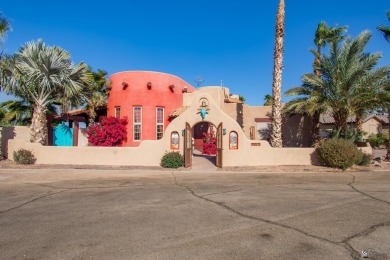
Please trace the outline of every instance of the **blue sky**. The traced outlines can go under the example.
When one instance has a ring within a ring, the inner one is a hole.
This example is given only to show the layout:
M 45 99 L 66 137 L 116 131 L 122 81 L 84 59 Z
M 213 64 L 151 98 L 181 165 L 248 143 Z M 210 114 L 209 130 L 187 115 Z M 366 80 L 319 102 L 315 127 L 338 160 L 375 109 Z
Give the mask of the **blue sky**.
M 203 86 L 223 84 L 233 92 L 244 96 L 250 105 L 262 105 L 264 96 L 272 92 L 273 51 L 274 47 L 274 30 L 278 0 L 265 1 L 233 0 L 216 1 L 210 0 L 189 1 L 185 0 L 113 1 L 46 1 L 27 1 L 13 0 L 0 3 L 0 12 L 11 21 L 13 31 L 6 37 L 2 51 L 11 54 L 18 50 L 23 43 L 41 38 L 49 45 L 57 45 L 69 51 L 75 62 L 84 61 L 95 69 L 104 69 L 110 74 L 122 71 L 133 70 L 159 71 L 176 75 L 195 86 L 194 77 L 203 76 L 205 80 Z M 370 30 L 373 36 L 366 51 L 370 52 L 381 51 L 383 55 L 379 65 L 390 65 L 390 45 L 375 28 L 380 24 L 390 25 L 385 12 L 390 9 L 390 2 L 386 0 L 334 0 L 320 1 L 298 0 L 286 0 L 286 26 L 283 83 L 283 91 L 300 84 L 300 79 L 303 74 L 312 71 L 313 56 L 308 49 L 314 47 L 313 39 L 315 30 L 320 21 L 325 21 L 329 25 L 349 26 L 347 33 L 354 37 L 364 30 Z M 0 101 L 10 98 L 0 94 Z M 283 96 L 283 101 L 289 100 Z

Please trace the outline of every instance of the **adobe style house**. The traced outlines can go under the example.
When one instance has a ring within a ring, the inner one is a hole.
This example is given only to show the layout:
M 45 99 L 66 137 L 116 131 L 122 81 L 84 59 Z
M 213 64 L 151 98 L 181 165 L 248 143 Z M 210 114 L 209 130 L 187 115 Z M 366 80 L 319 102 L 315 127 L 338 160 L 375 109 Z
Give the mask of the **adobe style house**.
M 110 79 L 110 91 L 107 107 L 107 115 L 122 118 L 126 116 L 129 122 L 127 126 L 128 135 L 127 142 L 121 147 L 100 147 L 88 146 L 86 139 L 81 133 L 78 137 L 78 146 L 45 146 L 35 143 L 30 143 L 28 136 L 28 128 L 16 127 L 10 130 L 9 138 L 3 148 L 6 155 L 22 148 L 32 150 L 37 159 L 37 164 L 119 165 L 124 166 L 159 166 L 162 156 L 168 151 L 176 151 L 184 155 L 185 167 L 192 167 L 192 157 L 197 149 L 202 149 L 204 134 L 214 133 L 215 164 L 218 168 L 243 166 L 280 165 L 311 165 L 320 163 L 313 147 L 309 147 L 311 122 L 310 118 L 297 115 L 285 117 L 282 126 L 283 148 L 272 148 L 268 142 L 271 121 L 271 106 L 250 106 L 241 102 L 238 95 L 231 94 L 228 88 L 217 86 L 202 87 L 197 89 L 176 76 L 164 73 L 144 71 L 130 71 L 113 74 Z M 86 111 L 77 111 L 68 115 L 74 118 Z M 368 146 L 367 153 L 372 152 Z
M 205 87 L 196 89 L 188 83 L 174 75 L 159 72 L 143 71 L 126 71 L 111 75 L 109 88 L 110 92 L 107 105 L 107 115 L 119 118 L 127 117 L 129 122 L 127 129 L 128 134 L 127 141 L 123 146 L 137 146 L 144 140 L 158 140 L 162 138 L 165 130 L 172 121 L 183 113 L 190 105 L 189 98 L 199 93 L 208 93 L 223 111 L 237 122 L 242 129 L 246 137 L 251 140 L 267 140 L 270 134 L 271 106 L 250 106 L 242 103 L 237 95 L 230 94 L 229 89 L 224 87 Z M 302 133 L 309 130 L 307 123 L 303 126 L 301 117 L 297 116 L 285 120 L 284 124 L 283 135 L 286 145 L 294 147 L 308 145 L 309 139 Z M 194 146 L 199 150 L 202 146 L 204 134 L 211 131 L 215 131 L 216 126 L 207 122 L 200 122 L 193 129 Z M 298 129 L 303 127 L 308 129 Z

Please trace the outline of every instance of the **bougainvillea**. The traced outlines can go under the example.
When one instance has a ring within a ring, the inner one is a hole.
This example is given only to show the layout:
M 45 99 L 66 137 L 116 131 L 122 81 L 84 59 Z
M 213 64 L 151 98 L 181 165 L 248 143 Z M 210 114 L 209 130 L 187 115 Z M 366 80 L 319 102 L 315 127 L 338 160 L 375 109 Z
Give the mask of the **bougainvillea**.
M 209 133 L 203 133 L 203 149 L 202 154 L 213 155 L 217 154 L 216 153 L 216 139 L 213 132 Z
M 113 117 L 101 117 L 100 122 L 92 126 L 89 126 L 86 132 L 89 144 L 95 146 L 118 146 L 124 141 L 126 141 L 127 137 L 127 133 L 126 126 L 128 122 L 127 118 L 120 119 Z

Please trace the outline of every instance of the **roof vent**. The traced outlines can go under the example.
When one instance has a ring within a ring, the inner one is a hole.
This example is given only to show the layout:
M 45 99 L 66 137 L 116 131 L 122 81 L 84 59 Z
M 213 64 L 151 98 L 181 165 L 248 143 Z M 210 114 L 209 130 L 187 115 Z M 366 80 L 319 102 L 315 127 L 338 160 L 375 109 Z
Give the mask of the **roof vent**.
M 126 82 L 122 82 L 122 89 L 124 90 L 128 87 L 128 83 Z
M 150 82 L 147 83 L 147 87 L 150 91 L 152 87 L 152 83 Z

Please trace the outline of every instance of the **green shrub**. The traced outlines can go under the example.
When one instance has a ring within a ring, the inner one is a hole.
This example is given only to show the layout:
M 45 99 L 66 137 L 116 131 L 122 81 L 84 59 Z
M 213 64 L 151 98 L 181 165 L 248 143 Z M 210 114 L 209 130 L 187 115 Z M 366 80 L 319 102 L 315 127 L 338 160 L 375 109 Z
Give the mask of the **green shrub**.
M 14 151 L 13 154 L 13 160 L 18 164 L 34 164 L 36 160 L 36 159 L 32 152 L 28 150 L 22 149 L 17 150 L 19 151 Z
M 334 139 L 322 140 L 316 150 L 318 154 L 324 163 L 328 166 L 338 168 L 345 170 L 355 164 L 358 164 L 362 162 L 364 153 L 356 147 L 356 145 L 350 141 L 343 139 L 338 139 Z
M 183 156 L 178 152 L 166 152 L 164 156 L 162 157 L 160 165 L 165 168 L 178 168 L 183 166 L 184 160 Z
M 360 163 L 358 163 L 358 165 L 365 166 L 369 165 L 372 161 L 373 160 L 373 156 L 370 154 L 369 154 L 362 152 L 363 154 L 362 159 Z
M 333 129 L 329 134 L 329 138 L 337 138 L 344 139 L 352 141 L 363 141 L 364 138 L 363 138 L 365 134 L 367 134 L 366 132 L 362 131 L 356 131 L 356 129 L 349 127 L 348 127 L 345 133 L 345 135 L 342 134 L 339 129 Z
M 383 148 L 385 145 L 385 140 L 389 138 L 388 134 L 379 133 L 377 134 L 371 134 L 368 138 L 369 144 L 370 142 L 371 147 L 376 148 Z

